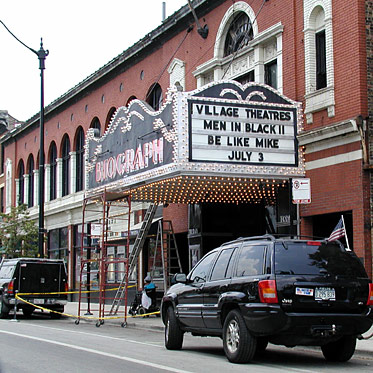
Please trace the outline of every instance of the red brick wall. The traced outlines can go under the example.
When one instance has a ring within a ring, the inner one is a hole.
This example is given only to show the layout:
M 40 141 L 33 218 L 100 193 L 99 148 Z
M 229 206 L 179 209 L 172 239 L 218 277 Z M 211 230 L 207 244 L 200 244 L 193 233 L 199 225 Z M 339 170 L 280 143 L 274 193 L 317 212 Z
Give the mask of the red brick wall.
M 188 205 L 182 204 L 170 204 L 168 207 L 163 209 L 163 214 L 164 220 L 170 220 L 172 221 L 173 229 L 175 234 L 178 233 L 186 232 L 188 229 Z

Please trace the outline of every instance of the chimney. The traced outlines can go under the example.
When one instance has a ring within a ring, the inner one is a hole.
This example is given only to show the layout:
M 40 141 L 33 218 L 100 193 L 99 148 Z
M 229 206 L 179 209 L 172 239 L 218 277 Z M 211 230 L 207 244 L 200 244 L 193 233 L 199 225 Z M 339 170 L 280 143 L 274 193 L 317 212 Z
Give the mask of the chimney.
M 166 3 L 164 0 L 162 3 L 162 23 L 166 18 Z

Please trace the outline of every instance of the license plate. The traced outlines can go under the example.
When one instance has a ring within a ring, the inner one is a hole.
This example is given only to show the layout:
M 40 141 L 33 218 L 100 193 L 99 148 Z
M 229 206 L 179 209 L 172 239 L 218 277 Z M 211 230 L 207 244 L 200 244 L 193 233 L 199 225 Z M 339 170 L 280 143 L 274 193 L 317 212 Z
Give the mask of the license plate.
M 44 304 L 44 299 L 34 299 L 32 302 L 32 303 L 37 304 Z
M 335 293 L 335 289 L 333 288 L 316 288 L 315 291 L 315 300 L 335 300 L 336 298 Z

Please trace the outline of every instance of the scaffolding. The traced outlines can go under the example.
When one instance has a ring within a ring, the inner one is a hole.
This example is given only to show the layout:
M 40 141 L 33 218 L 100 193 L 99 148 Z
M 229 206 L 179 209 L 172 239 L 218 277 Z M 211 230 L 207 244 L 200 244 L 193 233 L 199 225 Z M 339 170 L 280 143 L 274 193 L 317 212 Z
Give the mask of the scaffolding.
M 125 293 L 127 288 L 125 285 L 127 280 L 129 279 L 125 277 L 131 276 L 133 271 L 137 264 L 139 254 L 142 250 L 145 240 L 147 236 L 157 209 L 158 205 L 153 203 L 149 205 L 139 232 L 135 240 L 133 247 L 129 256 L 128 265 L 128 275 L 123 276 L 115 295 L 109 312 L 110 315 L 116 315 L 121 303 L 125 297 Z
M 80 263 L 79 298 L 77 325 L 83 317 L 97 316 L 96 326 L 103 325 L 105 317 L 112 315 L 112 303 L 118 288 L 114 288 L 114 284 L 120 283 L 122 294 L 121 300 L 117 304 L 116 314 L 123 315 L 122 327 L 127 324 L 128 285 L 129 263 L 129 251 L 131 204 L 130 195 L 108 193 L 106 190 L 99 194 L 86 197 L 83 202 L 83 213 L 81 239 Z M 118 239 L 122 240 L 122 244 L 117 244 Z

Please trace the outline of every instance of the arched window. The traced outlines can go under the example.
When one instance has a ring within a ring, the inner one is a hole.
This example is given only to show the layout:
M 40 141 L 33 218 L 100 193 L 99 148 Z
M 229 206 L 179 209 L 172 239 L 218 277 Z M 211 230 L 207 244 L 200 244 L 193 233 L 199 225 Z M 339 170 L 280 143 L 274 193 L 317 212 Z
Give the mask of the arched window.
M 30 155 L 28 162 L 27 172 L 29 176 L 28 191 L 28 207 L 30 207 L 34 206 L 34 159 L 32 155 Z
M 49 155 L 50 175 L 50 182 L 49 199 L 52 200 L 56 199 L 57 195 L 57 150 L 56 145 L 53 141 L 50 146 Z
M 105 126 L 105 130 L 107 129 L 109 125 L 112 118 L 116 111 L 116 109 L 117 108 L 113 107 L 109 110 L 107 117 L 106 118 Z
M 18 189 L 18 204 L 20 205 L 24 203 L 24 179 L 25 169 L 23 160 L 21 160 L 19 164 L 18 171 L 18 182 L 19 180 Z
M 151 87 L 148 92 L 146 97 L 146 101 L 153 109 L 157 111 L 160 107 L 163 99 L 162 94 L 162 90 L 159 84 L 155 82 Z
M 251 22 L 247 14 L 243 12 L 237 12 L 232 21 L 230 25 L 226 36 L 224 48 L 224 56 L 230 55 L 234 53 L 248 45 L 249 41 L 253 39 L 253 30 Z
M 99 120 L 96 116 L 92 121 L 90 127 L 91 128 L 96 129 L 98 131 L 97 135 L 100 136 L 101 136 L 101 125 Z
M 132 101 L 136 99 L 136 96 L 133 96 L 133 95 L 129 97 L 127 101 L 125 106 L 129 106 L 129 105 L 131 102 Z
M 69 194 L 69 182 L 70 174 L 69 170 L 70 162 L 70 141 L 67 135 L 66 135 L 63 140 L 62 147 L 62 196 L 65 196 Z
M 76 192 L 83 190 L 84 180 L 84 145 L 85 141 L 84 134 L 82 127 L 79 127 L 77 131 L 76 138 L 75 148 L 76 156 Z
M 306 100 L 305 111 L 307 123 L 313 123 L 313 113 L 327 108 L 328 117 L 333 117 L 335 113 L 334 86 L 334 70 L 333 47 L 332 3 L 332 0 L 304 0 L 304 37 L 305 59 L 305 98 Z

